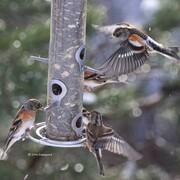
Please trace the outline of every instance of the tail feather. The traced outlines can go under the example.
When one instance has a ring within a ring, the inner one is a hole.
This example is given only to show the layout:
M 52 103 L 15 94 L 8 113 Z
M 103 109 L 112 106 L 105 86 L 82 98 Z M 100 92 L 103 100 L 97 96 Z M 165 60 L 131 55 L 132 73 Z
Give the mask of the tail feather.
M 0 160 L 7 160 L 8 157 L 6 152 L 1 148 L 0 149 Z
M 160 53 L 161 54 L 171 59 L 180 60 L 180 56 L 177 54 L 179 50 L 179 48 L 177 47 L 172 47 L 166 48 L 161 44 L 160 44 L 152 39 L 153 38 L 148 37 L 146 41 L 150 48 L 152 48 L 152 50 L 153 50 Z
M 178 47 L 172 47 L 168 48 L 160 48 L 162 49 L 158 52 L 161 54 L 171 59 L 180 60 L 180 56 L 177 54 L 179 50 L 178 51 Z
M 105 82 L 109 84 L 113 83 L 126 84 L 130 85 L 130 83 L 125 80 L 123 80 L 119 79 L 119 77 L 115 79 L 109 79 Z
M 104 176 L 105 175 L 104 170 L 103 164 L 102 161 L 101 157 L 102 159 L 101 155 L 102 157 L 101 153 L 101 149 L 94 149 L 92 152 L 96 158 L 97 163 L 99 168 L 100 175 Z
M 8 139 L 6 141 L 4 146 L 3 147 L 3 151 L 4 151 L 1 157 L 5 156 L 3 155 L 6 154 L 6 153 L 11 146 L 17 141 L 14 137 L 13 139 L 13 136 L 12 136 L 8 137 Z
M 0 160 L 1 158 L 1 160 L 5 157 L 6 151 L 3 150 Z

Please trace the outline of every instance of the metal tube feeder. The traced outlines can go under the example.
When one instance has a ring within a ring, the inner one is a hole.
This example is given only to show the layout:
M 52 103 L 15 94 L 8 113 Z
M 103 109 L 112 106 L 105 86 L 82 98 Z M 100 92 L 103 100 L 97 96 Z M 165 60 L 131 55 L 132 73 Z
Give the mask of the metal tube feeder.
M 36 125 L 34 132 L 31 130 L 29 137 L 34 142 L 45 145 L 57 147 L 82 147 L 85 139 L 82 132 L 84 129 L 82 121 L 82 115 L 83 89 L 83 73 L 85 53 L 85 38 L 86 16 L 86 12 L 87 0 L 51 0 L 51 31 L 50 35 L 49 58 L 37 58 L 37 60 L 48 63 L 48 76 L 47 99 L 47 105 L 51 107 L 46 111 L 46 122 L 40 123 Z M 36 57 L 30 57 L 36 60 Z

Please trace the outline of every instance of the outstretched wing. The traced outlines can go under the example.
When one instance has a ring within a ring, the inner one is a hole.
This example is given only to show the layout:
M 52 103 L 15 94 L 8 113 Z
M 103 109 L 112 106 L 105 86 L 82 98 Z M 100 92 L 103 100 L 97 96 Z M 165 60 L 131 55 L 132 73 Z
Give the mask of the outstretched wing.
M 139 67 L 143 65 L 145 61 L 148 57 L 149 55 L 147 51 L 144 46 L 136 46 L 133 44 L 129 42 L 129 40 L 122 42 L 119 49 L 114 52 L 101 66 L 97 68 L 99 70 L 103 72 L 106 76 L 111 77 L 115 77 L 120 76 L 120 75 L 129 73 L 135 70 Z
M 117 154 L 120 154 L 126 157 L 130 160 L 138 160 L 142 158 L 142 155 L 132 148 L 124 139 L 117 134 L 113 135 L 115 136 L 105 136 L 99 139 L 98 140 L 93 146 L 95 148 L 97 148 L 104 149 Z

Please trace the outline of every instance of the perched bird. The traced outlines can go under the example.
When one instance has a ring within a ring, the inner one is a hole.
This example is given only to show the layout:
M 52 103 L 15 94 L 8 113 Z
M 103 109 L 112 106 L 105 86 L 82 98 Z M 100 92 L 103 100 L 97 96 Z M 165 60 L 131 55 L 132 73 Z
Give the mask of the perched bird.
M 167 57 L 168 58 L 176 60 L 180 60 L 180 56 L 178 56 L 178 48 L 176 47 L 171 47 L 167 48 L 165 47 L 161 44 L 157 42 L 140 30 L 133 25 L 132 25 L 128 23 L 124 23 L 120 24 L 117 24 L 117 25 L 113 32 L 112 36 L 120 40 L 120 47 L 104 62 L 101 66 L 96 69 L 100 71 L 101 71 L 108 77 L 114 77 L 129 73 L 135 70 L 139 67 L 143 65 L 145 61 L 148 57 L 150 52 L 151 53 L 159 53 Z
M 142 155 L 137 152 L 121 137 L 111 128 L 104 125 L 102 121 L 102 117 L 100 113 L 93 110 L 89 116 L 89 122 L 86 129 L 86 146 L 95 156 L 100 170 L 100 174 L 104 175 L 104 171 L 101 159 L 101 149 L 104 149 L 114 153 L 120 154 L 126 157 L 130 160 L 138 160 L 142 158 Z
M 126 83 L 127 85 L 127 82 L 123 81 L 121 81 L 118 77 L 114 78 L 109 78 L 102 73 L 101 71 L 97 71 L 96 69 L 91 68 L 87 66 L 86 65 L 86 69 L 84 69 L 84 90 L 92 91 L 94 89 L 106 84 L 113 83 Z
M 3 151 L 2 157 L 14 143 L 22 138 L 25 138 L 27 135 L 30 129 L 34 124 L 36 113 L 37 110 L 43 110 L 43 106 L 42 105 L 38 100 L 34 99 L 30 99 L 22 105 L 20 109 L 14 119 L 8 135 L 7 140 L 6 138 L 5 144 L 3 148 L 4 152 Z

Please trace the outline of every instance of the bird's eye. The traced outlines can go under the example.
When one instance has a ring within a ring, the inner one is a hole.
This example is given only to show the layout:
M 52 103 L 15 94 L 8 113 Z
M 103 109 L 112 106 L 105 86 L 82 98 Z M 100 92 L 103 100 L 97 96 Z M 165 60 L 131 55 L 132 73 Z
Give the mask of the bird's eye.
M 119 37 L 122 33 L 120 31 L 118 34 L 117 32 L 117 37 Z
M 37 108 L 41 108 L 43 106 L 40 104 L 38 104 Z
M 29 110 L 33 110 L 34 108 L 35 107 L 31 104 L 29 104 Z
M 121 36 L 122 32 L 121 32 L 118 30 L 116 30 L 113 34 L 113 36 L 117 37 Z

